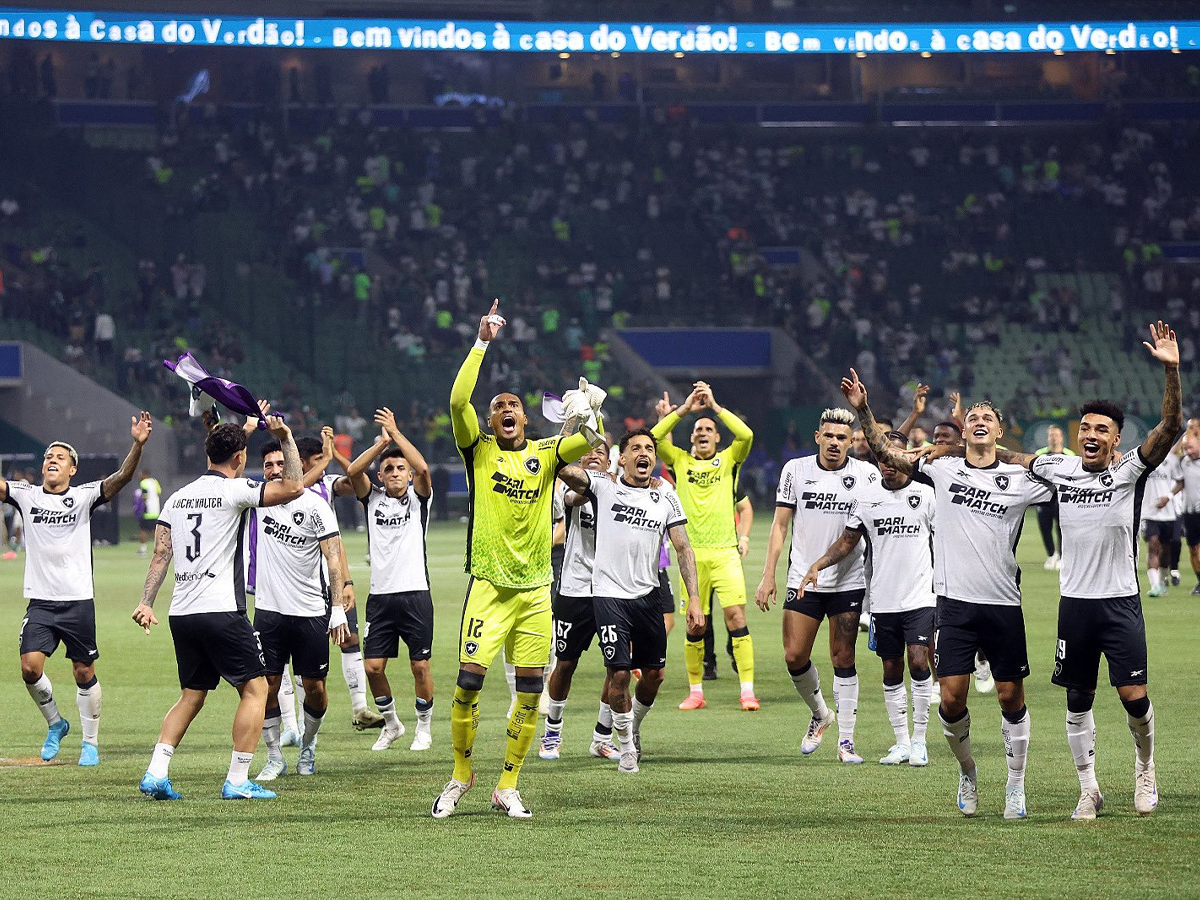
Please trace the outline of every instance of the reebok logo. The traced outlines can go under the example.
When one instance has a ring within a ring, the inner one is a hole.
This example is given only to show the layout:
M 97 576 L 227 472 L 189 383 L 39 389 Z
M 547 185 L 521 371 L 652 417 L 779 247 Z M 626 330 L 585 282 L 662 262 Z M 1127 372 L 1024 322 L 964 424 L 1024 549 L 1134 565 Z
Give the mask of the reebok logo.
M 1134 670 L 1130 672 L 1130 677 L 1138 677 L 1144 674 L 1145 670 L 1143 669 L 1137 669 L 1139 670 Z

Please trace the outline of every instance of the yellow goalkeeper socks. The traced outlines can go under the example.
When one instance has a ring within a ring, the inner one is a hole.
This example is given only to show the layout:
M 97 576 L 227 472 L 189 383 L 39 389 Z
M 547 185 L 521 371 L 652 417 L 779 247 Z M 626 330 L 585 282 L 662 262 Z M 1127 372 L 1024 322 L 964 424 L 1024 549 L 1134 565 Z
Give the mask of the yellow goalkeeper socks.
M 516 787 L 522 765 L 536 735 L 538 710 L 540 694 L 519 692 L 507 730 L 507 742 L 503 770 L 497 786 L 497 791 Z
M 685 648 L 685 664 L 690 688 L 692 692 L 702 692 L 704 648 L 704 634 L 696 635 L 687 634 Z
M 747 628 L 743 628 L 731 632 L 733 658 L 737 666 L 739 678 L 743 685 L 752 684 L 754 679 L 754 667 L 753 644 Z
M 451 723 L 454 764 L 453 779 L 465 783 L 470 782 L 472 771 L 471 755 L 479 723 L 478 691 L 468 691 L 456 686 L 451 709 Z

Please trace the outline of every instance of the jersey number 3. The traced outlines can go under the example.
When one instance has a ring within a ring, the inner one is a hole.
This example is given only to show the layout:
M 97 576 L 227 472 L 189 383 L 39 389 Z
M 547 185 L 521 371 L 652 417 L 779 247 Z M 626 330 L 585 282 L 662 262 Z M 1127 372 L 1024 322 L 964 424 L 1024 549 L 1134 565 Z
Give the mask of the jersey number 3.
M 201 541 L 200 529 L 202 522 L 202 513 L 194 513 L 187 516 L 188 521 L 195 522 L 190 532 L 193 540 L 185 549 L 185 554 L 188 561 L 193 562 L 197 560 L 201 554 L 200 540 Z

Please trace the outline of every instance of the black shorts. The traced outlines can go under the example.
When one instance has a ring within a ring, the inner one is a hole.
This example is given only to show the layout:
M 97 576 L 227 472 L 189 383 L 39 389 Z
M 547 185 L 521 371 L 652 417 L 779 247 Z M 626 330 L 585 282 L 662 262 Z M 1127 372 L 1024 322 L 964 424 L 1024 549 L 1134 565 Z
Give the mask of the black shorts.
M 555 595 L 552 606 L 554 622 L 555 644 L 555 652 L 558 658 L 571 661 L 578 660 L 590 647 L 593 638 L 596 634 L 596 622 L 592 599 Z
M 293 675 L 311 679 L 325 679 L 329 670 L 329 651 L 328 618 L 321 616 L 296 616 L 265 609 L 255 609 L 254 628 L 258 635 L 267 673 L 271 675 L 281 675 L 290 660 Z
M 146 532 L 154 532 L 158 523 L 158 518 L 149 518 L 145 516 L 141 516 L 139 519 L 139 529 Z
M 936 611 L 933 606 L 900 612 L 872 614 L 872 625 L 875 639 L 877 655 L 884 660 L 901 658 L 905 655 L 906 647 L 910 645 L 923 645 L 927 647 L 931 645 L 934 632 Z
M 1189 547 L 1200 545 L 1200 513 L 1184 513 L 1182 520 L 1184 529 Z
M 1142 685 L 1147 683 L 1148 656 L 1144 621 L 1140 598 L 1136 596 L 1100 599 L 1060 598 L 1055 665 L 1051 682 L 1057 685 L 1086 692 L 1094 691 L 1097 685 L 1100 655 L 1104 655 L 1108 662 L 1110 682 L 1113 686 Z
M 169 622 L 176 655 L 180 686 L 184 689 L 207 691 L 215 689 L 222 678 L 235 687 L 267 674 L 264 656 L 258 636 L 244 612 L 208 612 L 170 617 Z
M 660 603 L 660 612 L 664 614 L 673 614 L 675 611 L 675 602 L 668 569 L 660 569 L 659 574 L 659 588 L 658 592 Z
M 995 681 L 1013 682 L 1026 678 L 1030 673 L 1022 608 L 1018 605 L 1007 605 L 975 603 L 939 596 L 937 600 L 936 624 L 934 646 L 934 665 L 938 678 L 966 675 L 974 672 L 976 652 L 982 650 L 988 659 Z
M 798 590 L 788 587 L 783 609 L 803 614 L 820 621 L 825 618 L 847 613 L 862 614 L 865 595 L 865 589 L 829 592 L 806 591 L 803 597 L 798 596 Z
M 644 597 L 635 599 L 621 599 L 597 597 L 593 600 L 597 632 L 607 668 L 617 670 L 640 669 L 662 669 L 666 664 L 667 636 L 657 590 Z
M 1157 521 L 1145 519 L 1144 524 L 1144 536 L 1147 542 L 1156 535 L 1163 544 L 1169 544 L 1180 540 L 1181 535 L 1180 520 L 1176 519 L 1168 521 Z
M 366 631 L 363 641 L 363 658 L 398 658 L 401 639 L 407 645 L 410 660 L 430 660 L 433 640 L 434 608 L 429 590 L 382 594 L 370 594 L 367 599 L 366 612 Z
M 93 600 L 69 601 L 50 601 L 30 599 L 21 626 L 19 645 L 21 654 L 39 652 L 50 657 L 57 649 L 61 641 L 65 646 L 66 655 L 70 660 L 90 664 L 99 658 L 96 639 L 95 606 Z

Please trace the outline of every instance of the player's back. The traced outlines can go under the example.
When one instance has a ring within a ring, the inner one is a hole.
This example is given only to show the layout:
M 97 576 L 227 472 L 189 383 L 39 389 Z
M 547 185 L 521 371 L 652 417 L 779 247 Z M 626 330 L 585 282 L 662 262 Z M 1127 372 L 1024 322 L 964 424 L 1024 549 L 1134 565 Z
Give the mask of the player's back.
M 266 483 L 243 478 L 228 478 L 218 472 L 210 471 L 172 494 L 164 506 L 158 522 L 170 528 L 175 576 L 170 615 L 174 616 L 205 612 L 245 611 L 246 606 L 245 579 L 242 550 L 248 509 L 262 504 Z

